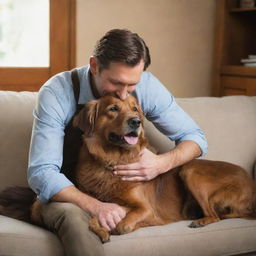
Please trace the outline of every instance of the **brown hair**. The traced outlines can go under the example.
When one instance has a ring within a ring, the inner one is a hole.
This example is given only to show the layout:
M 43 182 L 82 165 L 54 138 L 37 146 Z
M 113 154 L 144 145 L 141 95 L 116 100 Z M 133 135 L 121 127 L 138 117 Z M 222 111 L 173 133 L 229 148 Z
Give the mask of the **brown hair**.
M 138 64 L 142 59 L 145 63 L 144 68 L 145 71 L 151 62 L 149 50 L 143 39 L 137 34 L 125 29 L 114 29 L 107 32 L 97 43 L 94 50 L 93 55 L 98 61 L 100 71 L 108 68 L 111 62 L 121 62 L 126 64 L 130 66 L 134 66 Z

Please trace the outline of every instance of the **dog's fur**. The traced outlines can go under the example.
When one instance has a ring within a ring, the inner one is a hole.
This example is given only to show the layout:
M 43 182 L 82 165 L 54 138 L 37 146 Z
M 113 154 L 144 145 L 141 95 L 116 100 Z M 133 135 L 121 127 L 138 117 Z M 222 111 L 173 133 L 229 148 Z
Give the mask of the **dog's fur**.
M 245 170 L 238 166 L 229 163 L 204 160 L 194 160 L 180 167 L 160 175 L 151 181 L 143 182 L 122 181 L 120 177 L 113 175 L 113 165 L 138 162 L 140 151 L 149 146 L 143 129 L 143 114 L 135 98 L 130 96 L 124 101 L 109 95 L 88 103 L 84 108 L 74 119 L 73 124 L 84 131 L 83 142 L 75 175 L 78 188 L 82 191 L 102 201 L 116 203 L 124 207 L 126 211 L 126 217 L 118 223 L 114 234 L 125 234 L 141 227 L 156 225 L 161 225 L 182 220 L 197 219 L 191 223 L 190 227 L 199 227 L 227 218 L 239 217 L 256 219 L 256 185 Z M 110 233 L 101 226 L 95 217 L 90 220 L 90 229 L 98 235 L 103 242 L 109 241 Z M 36 200 L 32 208 L 32 220 L 40 225 L 40 203 Z M 2 205 L 2 214 L 7 215 L 7 208 L 1 203 L 4 197 L 7 202 L 9 198 L 0 193 L 0 205 Z M 10 216 L 15 217 L 15 213 Z

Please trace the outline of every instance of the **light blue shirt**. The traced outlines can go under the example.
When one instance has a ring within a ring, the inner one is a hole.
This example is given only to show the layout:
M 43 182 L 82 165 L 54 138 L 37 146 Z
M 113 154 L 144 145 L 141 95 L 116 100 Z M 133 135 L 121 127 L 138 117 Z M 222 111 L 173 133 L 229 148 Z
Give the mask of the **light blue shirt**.
M 34 112 L 34 120 L 30 150 L 28 172 L 28 183 L 38 196 L 39 200 L 46 203 L 50 198 L 64 188 L 73 184 L 60 171 L 62 165 L 63 155 L 64 129 L 76 111 L 76 102 L 74 96 L 70 71 L 67 71 L 56 75 L 46 82 L 39 91 L 37 103 Z M 138 100 L 141 105 L 147 119 L 153 122 L 158 129 L 172 140 L 179 144 L 181 141 L 190 140 L 196 142 L 201 149 L 202 155 L 207 152 L 207 141 L 202 131 L 199 127 L 177 104 L 171 93 L 162 85 L 158 79 L 148 72 L 142 72 L 141 80 L 137 85 L 133 94 Z M 90 86 L 89 73 L 89 66 L 79 67 L 78 71 L 80 82 L 80 91 L 79 104 L 84 104 L 94 99 Z

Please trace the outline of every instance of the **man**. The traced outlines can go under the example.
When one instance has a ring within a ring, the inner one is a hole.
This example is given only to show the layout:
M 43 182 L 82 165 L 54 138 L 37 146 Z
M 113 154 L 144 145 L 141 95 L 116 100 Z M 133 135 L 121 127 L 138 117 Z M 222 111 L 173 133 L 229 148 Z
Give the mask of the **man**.
M 207 149 L 207 142 L 201 130 L 196 124 L 176 103 L 173 97 L 153 75 L 144 71 L 150 64 L 150 58 L 149 51 L 145 43 L 138 35 L 127 30 L 120 30 L 116 29 L 110 31 L 100 39 L 96 46 L 88 66 L 77 68 L 80 82 L 80 89 L 79 104 L 83 104 L 101 96 L 108 92 L 113 92 L 121 99 L 125 99 L 129 94 L 133 94 L 138 100 L 147 118 L 154 123 L 157 128 L 176 143 L 176 148 L 164 154 L 156 155 L 146 149 L 141 152 L 140 161 L 132 164 L 115 166 L 114 174 L 121 176 L 123 180 L 132 181 L 144 181 L 152 179 L 162 173 L 172 169 L 206 153 Z M 103 248 L 95 235 L 88 231 L 88 214 L 97 216 L 102 226 L 111 231 L 125 215 L 124 210 L 116 204 L 101 202 L 79 191 L 67 177 L 60 172 L 63 160 L 63 144 L 65 133 L 65 129 L 76 111 L 76 103 L 73 90 L 70 72 L 63 72 L 50 79 L 40 90 L 36 107 L 34 113 L 34 123 L 31 143 L 28 174 L 28 181 L 31 187 L 38 195 L 38 199 L 44 203 L 52 202 L 43 206 L 42 217 L 46 226 L 56 232 L 62 241 L 67 255 L 103 255 Z

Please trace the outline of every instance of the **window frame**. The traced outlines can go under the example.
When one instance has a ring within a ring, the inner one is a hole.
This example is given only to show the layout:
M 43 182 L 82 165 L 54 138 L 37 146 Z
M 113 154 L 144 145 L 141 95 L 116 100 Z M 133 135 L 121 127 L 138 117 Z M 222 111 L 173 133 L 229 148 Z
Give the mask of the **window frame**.
M 73 69 L 76 65 L 76 0 L 49 0 L 50 6 L 50 60 L 49 67 L 0 67 L 0 90 L 19 91 L 38 91 L 43 84 L 51 77 L 56 74 L 63 71 Z

